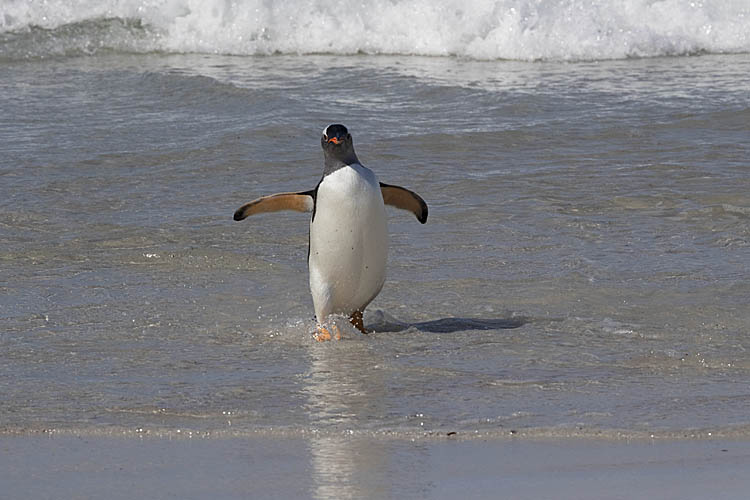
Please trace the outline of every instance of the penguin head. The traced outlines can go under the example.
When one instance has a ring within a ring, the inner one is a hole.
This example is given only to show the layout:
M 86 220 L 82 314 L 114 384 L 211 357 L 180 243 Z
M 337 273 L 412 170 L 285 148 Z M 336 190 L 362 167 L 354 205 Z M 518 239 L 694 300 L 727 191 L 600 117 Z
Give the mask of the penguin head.
M 338 158 L 344 158 L 353 152 L 353 140 L 346 127 L 340 124 L 331 124 L 324 129 L 321 139 L 321 144 L 324 151 L 327 155 L 331 155 Z
M 345 126 L 340 124 L 331 124 L 324 129 L 321 139 L 321 143 L 324 154 L 325 164 L 325 173 L 329 173 L 334 171 L 339 168 L 359 162 L 354 149 L 352 137 Z

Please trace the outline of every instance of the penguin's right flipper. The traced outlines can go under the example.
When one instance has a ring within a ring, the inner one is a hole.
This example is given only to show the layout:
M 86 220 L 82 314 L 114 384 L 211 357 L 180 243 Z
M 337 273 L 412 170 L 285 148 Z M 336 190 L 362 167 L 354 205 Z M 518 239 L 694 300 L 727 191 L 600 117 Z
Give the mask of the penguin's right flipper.
M 252 201 L 244 205 L 235 211 L 234 216 L 234 221 L 239 221 L 244 219 L 249 216 L 261 213 L 291 210 L 301 212 L 312 212 L 314 208 L 314 191 L 306 191 L 295 193 L 280 193 L 262 197 Z
M 412 191 L 399 186 L 385 184 L 381 182 L 380 185 L 383 198 L 385 204 L 393 206 L 400 209 L 410 211 L 416 216 L 420 223 L 425 224 L 428 214 L 428 208 L 426 203 L 419 195 Z

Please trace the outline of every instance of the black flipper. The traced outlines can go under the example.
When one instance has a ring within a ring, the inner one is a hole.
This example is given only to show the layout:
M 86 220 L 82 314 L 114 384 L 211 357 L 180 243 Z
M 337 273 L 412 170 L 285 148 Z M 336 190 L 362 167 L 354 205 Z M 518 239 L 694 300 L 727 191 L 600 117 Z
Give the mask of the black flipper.
M 381 182 L 380 185 L 383 198 L 385 204 L 390 205 L 403 210 L 411 211 L 416 216 L 420 223 L 424 224 L 428 216 L 428 207 L 424 200 L 416 193 L 400 186 L 388 185 Z

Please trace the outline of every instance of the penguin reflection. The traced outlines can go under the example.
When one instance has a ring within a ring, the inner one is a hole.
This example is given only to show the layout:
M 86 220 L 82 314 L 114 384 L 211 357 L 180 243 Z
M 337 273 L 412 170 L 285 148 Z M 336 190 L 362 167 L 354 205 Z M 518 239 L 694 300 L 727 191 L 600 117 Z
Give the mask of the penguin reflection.
M 368 430 L 377 429 L 376 425 L 386 413 L 385 369 L 367 340 L 360 337 L 333 344 L 311 344 L 311 366 L 305 390 L 308 402 L 306 406 L 311 427 L 317 434 L 309 440 L 315 497 L 320 499 L 341 498 L 375 498 L 390 497 L 391 472 L 388 444 L 368 434 Z M 345 336 L 350 338 L 358 334 L 352 333 Z

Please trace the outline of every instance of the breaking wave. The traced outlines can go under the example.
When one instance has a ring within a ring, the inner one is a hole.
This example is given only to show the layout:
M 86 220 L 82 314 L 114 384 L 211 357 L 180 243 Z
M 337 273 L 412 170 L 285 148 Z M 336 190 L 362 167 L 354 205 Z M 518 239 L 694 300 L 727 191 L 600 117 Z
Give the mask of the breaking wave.
M 726 0 L 719 2 L 680 0 L 562 0 L 554 2 L 535 0 L 378 0 L 355 4 L 314 0 L 251 0 L 242 2 L 221 0 L 7 0 L 0 7 L 0 58 L 8 60 L 91 54 L 109 51 L 142 53 L 149 52 L 201 53 L 247 55 L 296 54 L 386 54 L 464 57 L 478 59 L 543 60 L 588 60 L 714 53 L 750 53 L 750 4 L 745 0 Z

